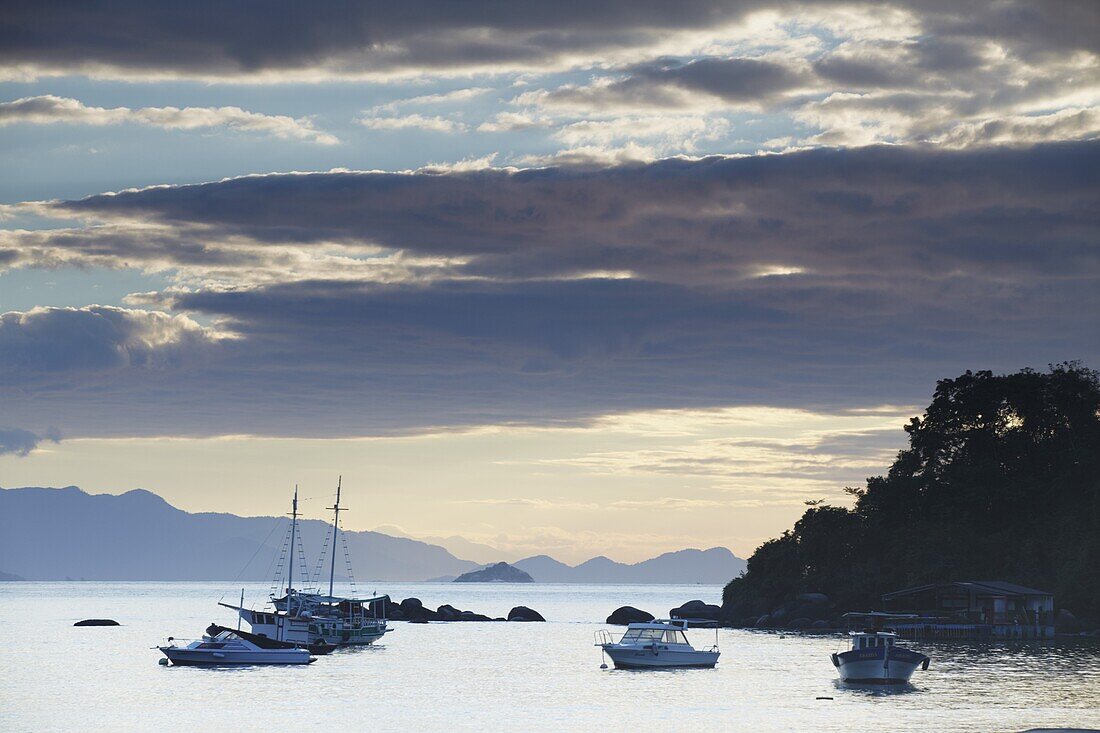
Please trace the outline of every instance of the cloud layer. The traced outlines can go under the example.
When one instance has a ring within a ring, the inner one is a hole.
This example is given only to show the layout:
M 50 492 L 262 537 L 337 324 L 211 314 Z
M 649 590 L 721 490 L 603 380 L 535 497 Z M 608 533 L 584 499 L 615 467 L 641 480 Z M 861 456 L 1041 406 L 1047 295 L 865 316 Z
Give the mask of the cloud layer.
M 994 3 L 903 0 L 882 5 L 844 2 L 808 3 L 785 0 L 686 0 L 680 3 L 603 1 L 550 7 L 539 2 L 474 2 L 461 5 L 430 0 L 396 6 L 381 2 L 353 4 L 323 0 L 304 8 L 286 2 L 276 9 L 256 2 L 221 3 L 207 2 L 191 6 L 185 18 L 170 9 L 134 0 L 119 0 L 106 7 L 20 0 L 7 4 L 3 27 L 5 41 L 0 59 L 10 74 L 94 73 L 109 76 L 167 75 L 224 78 L 286 74 L 347 75 L 401 71 L 454 71 L 484 69 L 524 69 L 598 61 L 628 52 L 701 46 L 726 38 L 738 39 L 760 30 L 751 21 L 774 14 L 822 23 L 828 27 L 859 32 L 876 25 L 910 30 L 917 24 L 925 34 L 1011 43 L 1028 59 L 1067 49 L 1096 50 L 1098 13 L 1094 4 L 1077 0 L 1045 3 L 1041 8 L 1023 1 Z
M 406 174 L 344 172 L 257 176 L 200 185 L 159 187 L 34 206 L 36 211 L 85 221 L 75 229 L 7 233 L 3 245 L 13 265 L 58 262 L 155 267 L 177 278 L 178 288 L 133 298 L 133 302 L 188 314 L 172 318 L 152 311 L 87 309 L 6 314 L 1 331 L 5 401 L 17 423 L 34 424 L 64 401 L 68 433 L 101 431 L 103 411 L 125 413 L 130 432 L 203 434 L 359 435 L 489 423 L 577 421 L 616 411 L 739 404 L 815 405 L 825 409 L 923 400 L 936 378 L 970 368 L 1015 368 L 1075 357 L 1096 361 L 1099 262 L 1100 142 L 952 151 L 929 147 L 877 147 L 737 158 L 678 159 L 602 169 L 481 170 Z
M 311 121 L 279 115 L 267 115 L 246 111 L 238 107 L 185 107 L 148 107 L 132 109 L 126 107 L 106 108 L 86 106 L 80 100 L 49 95 L 16 99 L 9 102 L 0 102 L 0 126 L 19 123 L 32 124 L 67 124 L 106 125 L 124 123 L 142 124 L 170 130 L 186 130 L 221 127 L 238 131 L 261 133 L 284 139 L 297 139 L 327 145 L 339 143 L 334 136 L 316 129 Z

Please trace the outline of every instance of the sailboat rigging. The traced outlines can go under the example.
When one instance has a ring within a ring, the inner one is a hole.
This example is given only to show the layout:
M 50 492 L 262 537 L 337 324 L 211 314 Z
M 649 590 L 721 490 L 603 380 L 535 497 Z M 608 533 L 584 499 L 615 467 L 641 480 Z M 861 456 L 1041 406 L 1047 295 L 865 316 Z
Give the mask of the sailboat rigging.
M 295 543 L 301 543 L 298 525 L 298 489 L 296 485 L 292 503 L 290 535 L 285 593 L 281 597 L 271 594 L 270 609 L 255 610 L 223 603 L 218 605 L 237 611 L 239 617 L 251 626 L 253 634 L 277 640 L 311 645 L 370 645 L 389 632 L 385 611 L 388 596 L 365 598 L 338 597 L 334 595 L 336 541 L 339 530 L 339 514 L 347 510 L 340 505 L 342 486 L 342 475 L 338 481 L 335 504 L 327 509 L 334 512 L 331 533 L 332 543 L 328 595 L 293 588 Z M 350 568 L 350 558 L 345 549 L 345 555 Z

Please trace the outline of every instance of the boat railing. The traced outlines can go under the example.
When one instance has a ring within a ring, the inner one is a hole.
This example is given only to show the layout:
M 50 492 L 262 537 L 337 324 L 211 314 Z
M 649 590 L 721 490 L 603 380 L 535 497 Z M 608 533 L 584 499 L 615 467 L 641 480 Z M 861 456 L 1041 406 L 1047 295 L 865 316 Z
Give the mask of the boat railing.
M 594 646 L 602 646 L 615 643 L 614 637 L 612 635 L 608 630 L 599 630 L 594 633 Z

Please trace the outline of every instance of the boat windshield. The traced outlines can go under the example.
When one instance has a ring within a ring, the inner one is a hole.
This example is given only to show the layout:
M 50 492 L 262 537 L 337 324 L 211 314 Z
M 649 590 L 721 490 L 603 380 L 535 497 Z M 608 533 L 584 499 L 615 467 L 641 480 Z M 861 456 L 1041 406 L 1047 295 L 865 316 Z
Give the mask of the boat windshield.
M 665 629 L 653 628 L 655 629 L 629 629 L 624 635 L 620 643 L 644 643 L 660 641 L 664 641 Z
M 856 637 L 855 649 L 857 649 L 881 646 L 889 646 L 893 644 L 894 638 L 890 636 L 866 635 L 868 636 L 860 636 Z

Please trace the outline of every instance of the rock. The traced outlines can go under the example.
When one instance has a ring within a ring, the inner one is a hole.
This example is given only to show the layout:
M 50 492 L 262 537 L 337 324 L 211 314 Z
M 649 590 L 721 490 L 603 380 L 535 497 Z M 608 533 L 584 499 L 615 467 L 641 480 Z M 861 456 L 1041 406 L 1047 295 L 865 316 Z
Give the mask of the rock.
M 800 605 L 789 612 L 789 618 L 807 618 L 813 621 L 827 618 L 830 614 L 830 610 L 827 603 L 811 603 Z
M 796 595 L 796 600 L 807 603 L 820 604 L 827 604 L 829 600 L 828 596 L 821 593 L 809 592 Z
M 458 609 L 448 604 L 444 604 L 438 608 L 434 614 L 434 620 L 443 621 L 492 621 L 490 617 L 470 611 L 466 611 Z
M 605 623 L 615 625 L 627 625 L 631 623 L 646 623 L 654 620 L 654 616 L 648 612 L 629 606 L 624 606 L 617 609 L 606 619 Z
M 420 600 L 414 597 L 403 600 L 395 609 L 400 609 L 400 619 L 396 614 L 391 617 L 396 620 L 419 621 L 428 621 L 438 619 L 437 613 L 429 609 L 425 608 Z
M 438 620 L 445 621 L 452 621 L 459 620 L 461 611 L 448 604 L 440 605 L 436 610 Z
M 516 583 L 520 582 L 529 583 L 535 581 L 528 573 L 505 562 L 500 562 L 481 569 L 463 574 L 455 578 L 454 582 L 501 582 Z
M 84 619 L 73 624 L 77 627 L 90 626 L 117 626 L 121 625 L 117 621 L 110 619 Z
M 754 624 L 755 628 L 767 628 L 771 624 L 772 618 L 770 614 L 764 614 L 757 618 Z
M 819 619 L 820 620 L 813 621 L 810 628 L 817 629 L 826 629 L 830 628 L 830 624 L 827 620 Z
M 507 621 L 532 622 L 545 622 L 545 618 L 536 611 L 524 606 L 519 606 L 511 609 L 507 617 Z
M 809 627 L 812 623 L 810 619 L 803 617 L 795 618 L 788 623 L 788 628 L 795 629 L 804 629 Z
M 1058 611 L 1055 620 L 1055 629 L 1057 633 L 1078 633 L 1083 630 L 1082 625 L 1079 620 L 1072 612 L 1064 608 Z
M 706 603 L 700 600 L 692 600 L 677 608 L 670 609 L 669 614 L 670 619 L 684 619 L 708 622 L 718 622 L 722 615 L 722 607 Z M 700 624 L 693 624 L 689 622 L 689 626 L 696 625 L 709 625 L 708 623 Z
M 465 621 L 472 621 L 483 622 L 492 621 L 493 619 L 487 616 L 470 611 L 460 611 L 458 620 Z

